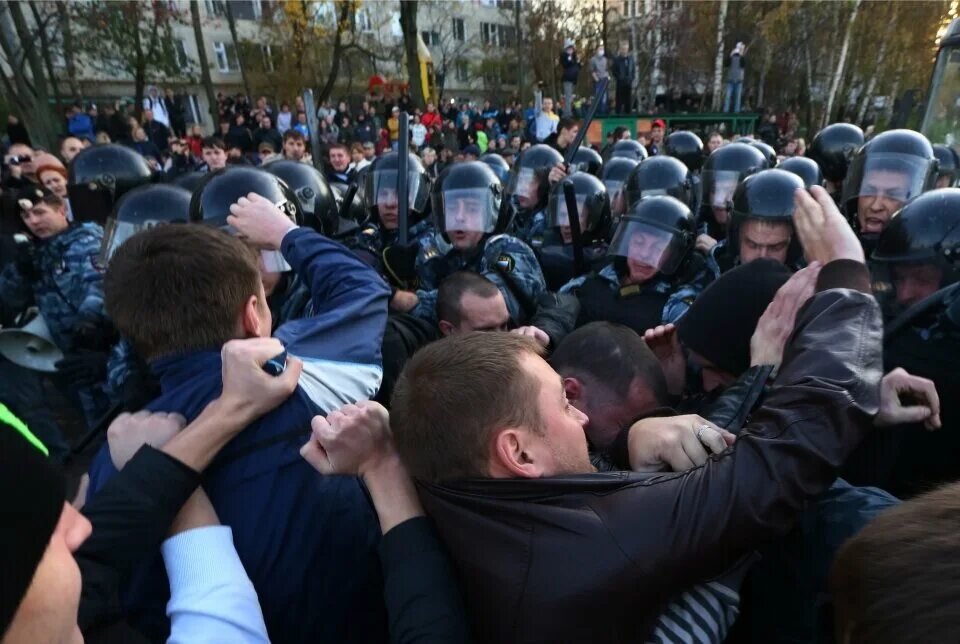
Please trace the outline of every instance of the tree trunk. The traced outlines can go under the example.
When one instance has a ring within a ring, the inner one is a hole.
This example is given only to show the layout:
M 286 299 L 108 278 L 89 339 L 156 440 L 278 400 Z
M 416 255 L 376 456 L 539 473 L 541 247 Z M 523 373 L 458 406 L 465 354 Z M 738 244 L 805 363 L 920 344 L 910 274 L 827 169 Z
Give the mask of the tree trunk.
M 881 46 L 877 56 L 877 60 L 861 99 L 855 122 L 859 124 L 863 122 L 871 100 L 876 89 L 880 70 L 884 68 L 885 59 L 887 54 L 889 42 L 895 32 L 897 21 L 897 5 L 893 2 L 892 9 L 893 15 L 889 17 L 884 36 L 881 41 Z
M 414 106 L 424 108 L 424 100 L 422 84 L 420 78 L 420 66 L 418 54 L 418 33 L 417 22 L 418 0 L 406 0 L 400 2 L 400 22 L 406 59 L 408 82 L 410 89 L 410 95 Z
M 656 99 L 660 82 L 662 52 L 661 51 L 661 11 L 659 0 L 652 0 L 651 5 L 651 11 L 647 23 L 653 27 L 648 31 L 651 44 L 651 66 L 649 92 L 650 106 L 650 112 L 656 112 Z
M 724 31 L 726 18 L 728 7 L 728 0 L 722 0 L 719 4 L 719 10 L 716 37 L 716 54 L 714 62 L 713 95 L 712 111 L 718 112 L 722 105 L 722 79 L 724 55 Z
M 771 44 L 764 42 L 764 50 L 763 61 L 757 87 L 757 97 L 755 107 L 759 109 L 765 105 L 764 101 L 765 97 L 765 86 L 768 73 L 772 62 Z
M 826 104 L 823 116 L 821 120 L 821 127 L 827 125 L 831 117 L 837 93 L 843 73 L 852 35 L 854 24 L 863 0 L 855 0 L 847 25 L 844 36 L 837 65 L 828 95 Z
M 340 61 L 343 44 L 342 45 L 343 33 L 351 18 L 352 9 L 353 5 L 351 1 L 344 1 L 341 5 L 339 16 L 337 18 L 337 22 L 333 48 L 331 67 L 327 78 L 316 99 L 316 105 L 322 105 L 332 93 L 339 71 Z
M 59 113 L 63 108 L 63 102 L 52 62 L 51 53 L 50 41 L 44 16 L 42 16 L 35 2 L 31 0 L 29 5 L 37 30 L 37 34 L 40 41 L 43 63 L 53 92 L 56 108 Z
M 146 55 L 143 49 L 142 40 L 142 33 L 139 27 L 133 28 L 134 42 L 134 72 L 135 96 L 134 115 L 139 122 L 142 115 L 146 81 L 146 65 L 147 67 Z M 130 0 L 128 4 L 137 26 L 140 24 L 142 17 L 139 4 L 136 0 Z
M 226 15 L 233 45 L 236 53 L 245 93 L 248 99 L 252 99 L 251 94 L 250 87 L 246 71 L 246 67 L 241 52 L 240 43 L 237 34 L 236 23 L 232 8 L 232 2 L 228 0 L 224 3 L 226 10 Z
M 76 80 L 77 76 L 75 61 L 75 50 L 71 22 L 70 10 L 66 2 L 61 0 L 57 4 L 57 8 L 60 15 L 61 26 L 63 35 L 63 52 L 67 75 L 67 79 L 71 95 L 76 99 L 82 101 L 83 99 L 82 93 Z
M 522 29 L 520 17 L 520 8 L 521 0 L 514 1 L 514 23 L 516 39 L 515 43 L 517 62 L 517 94 L 521 96 L 524 86 L 523 60 L 522 51 Z M 437 109 L 441 108 L 438 102 Z
M 34 48 L 29 45 L 33 40 L 33 35 L 28 30 L 20 6 L 15 1 L 0 7 L 0 11 L 8 10 L 10 21 L 5 27 L 12 25 L 12 29 L 0 27 L 0 46 L 12 68 L 13 84 L 8 81 L 4 73 L 5 89 L 17 89 L 11 96 L 14 103 L 20 106 L 22 119 L 34 145 L 54 150 L 60 128 L 50 108 L 44 71 Z M 32 85 L 24 71 L 24 56 L 29 63 Z M 19 42 L 11 41 L 14 34 Z M 20 58 L 14 55 L 19 48 Z
M 215 93 L 213 88 L 208 61 L 206 53 L 200 17 L 199 2 L 190 2 L 191 18 L 199 58 L 202 83 L 204 87 L 208 102 L 211 119 L 211 133 L 216 131 L 219 114 L 218 113 Z

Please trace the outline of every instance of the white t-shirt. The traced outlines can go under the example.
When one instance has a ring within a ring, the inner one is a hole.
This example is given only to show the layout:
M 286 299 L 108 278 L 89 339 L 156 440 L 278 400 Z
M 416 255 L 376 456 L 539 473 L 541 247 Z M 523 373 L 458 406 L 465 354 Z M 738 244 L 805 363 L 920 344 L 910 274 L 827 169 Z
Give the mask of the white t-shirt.
M 159 96 L 155 98 L 148 96 L 143 100 L 143 108 L 152 110 L 155 119 L 170 128 L 170 118 L 163 100 L 163 97 Z

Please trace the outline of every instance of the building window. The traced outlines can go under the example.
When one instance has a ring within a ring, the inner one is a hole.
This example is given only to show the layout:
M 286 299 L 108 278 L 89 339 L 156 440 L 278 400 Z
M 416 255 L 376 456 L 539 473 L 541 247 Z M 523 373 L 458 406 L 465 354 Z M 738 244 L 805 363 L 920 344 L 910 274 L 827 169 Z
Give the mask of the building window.
M 496 6 L 501 9 L 510 11 L 514 10 L 515 6 L 514 0 L 496 0 Z
M 220 72 L 225 73 L 233 72 L 239 70 L 239 64 L 235 47 L 232 43 L 214 42 L 214 50 L 217 62 L 217 67 Z
M 625 5 L 625 13 L 627 17 L 634 18 L 642 14 L 643 10 L 642 0 L 626 0 Z
M 453 37 L 455 41 L 461 42 L 465 42 L 465 35 L 464 22 L 462 18 L 453 18 L 452 20 L 453 26 Z
M 262 11 L 261 0 L 230 0 L 232 3 L 230 7 L 234 16 L 236 19 L 259 20 L 262 15 Z
M 440 46 L 440 36 L 439 32 L 435 31 L 423 31 L 421 34 L 425 44 L 429 46 Z
M 222 18 L 226 16 L 226 6 L 224 0 L 205 0 L 205 6 L 207 14 L 218 18 Z
M 175 53 L 177 66 L 182 69 L 189 67 L 190 63 L 189 57 L 187 56 L 185 46 L 185 41 L 181 39 L 177 39 L 174 41 L 175 47 Z
M 269 45 L 261 45 L 261 54 L 264 71 L 269 72 L 275 71 L 273 56 L 271 46 Z
M 361 32 L 368 33 L 373 32 L 373 23 L 369 11 L 366 9 L 359 9 L 356 14 L 356 23 Z
M 481 23 L 480 26 L 482 44 L 497 47 L 505 47 L 511 45 L 515 40 L 516 33 L 514 27 L 510 26 L 493 23 Z
M 455 77 L 458 82 L 467 82 L 469 79 L 469 75 L 468 66 L 467 62 L 462 60 L 457 60 L 455 67 Z

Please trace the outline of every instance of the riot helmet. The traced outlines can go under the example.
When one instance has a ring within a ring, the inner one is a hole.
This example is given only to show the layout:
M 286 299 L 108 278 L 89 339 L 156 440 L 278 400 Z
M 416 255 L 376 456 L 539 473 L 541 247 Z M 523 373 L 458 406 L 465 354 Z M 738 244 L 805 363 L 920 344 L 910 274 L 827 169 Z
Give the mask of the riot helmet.
M 763 141 L 757 140 L 752 140 L 747 143 L 761 152 L 767 161 L 769 169 L 777 165 L 777 154 L 773 147 Z
M 152 180 L 152 173 L 144 157 L 130 148 L 116 144 L 106 144 L 91 147 L 79 152 L 69 164 L 68 189 L 71 210 L 76 221 L 103 223 L 112 211 L 115 204 L 124 193 Z
M 190 217 L 191 193 L 184 188 L 170 184 L 146 184 L 138 187 L 124 194 L 118 201 L 105 224 L 100 256 L 101 265 L 106 265 L 116 250 L 122 243 L 135 234 L 158 225 L 170 223 L 189 223 Z
M 379 158 L 368 168 L 363 180 L 363 202 L 369 218 L 388 230 L 396 230 L 399 226 L 399 213 L 397 191 L 397 176 L 399 160 L 399 152 L 388 152 Z M 417 155 L 408 153 L 408 178 L 407 182 L 408 200 L 408 227 L 420 221 L 428 214 L 432 182 Z
M 624 139 L 614 143 L 609 152 L 608 161 L 615 158 L 627 158 L 639 162 L 647 158 L 648 154 L 646 149 L 642 144 L 635 140 L 631 139 Z
M 543 144 L 536 144 L 521 152 L 519 158 L 512 167 L 506 192 L 512 206 L 519 213 L 532 213 L 543 209 L 546 205 L 549 192 L 548 176 L 551 169 L 558 164 L 562 163 L 563 158 L 558 151 L 551 147 Z
M 579 170 L 551 188 L 546 214 L 547 226 L 559 228 L 564 243 L 570 243 L 572 239 L 569 216 L 564 188 L 564 184 L 568 182 L 573 183 L 579 215 L 580 228 L 585 244 L 597 241 L 603 237 L 610 220 L 610 203 L 605 185 L 593 175 Z
M 665 155 L 678 159 L 692 172 L 700 170 L 704 162 L 703 143 L 699 136 L 692 132 L 681 130 L 672 133 L 666 137 L 663 149 Z
M 675 158 L 667 156 L 655 156 L 644 160 L 635 167 L 628 177 L 625 188 L 627 205 L 628 210 L 645 196 L 664 195 L 674 196 L 689 207 L 693 204 L 693 185 L 689 170 L 682 162 Z
M 749 175 L 769 167 L 768 161 L 758 149 L 747 143 L 735 142 L 716 149 L 706 160 L 702 174 L 702 197 L 701 206 L 704 217 L 709 221 L 722 226 L 727 225 L 734 192 L 739 182 Z
M 852 158 L 864 143 L 865 138 L 862 130 L 855 125 L 847 123 L 835 123 L 824 128 L 815 135 L 807 151 L 807 156 L 815 161 L 820 168 L 825 179 L 833 183 L 841 183 L 845 178 Z
M 509 210 L 503 206 L 501 182 L 488 164 L 478 161 L 456 163 L 444 170 L 433 189 L 432 215 L 435 226 L 440 233 L 456 247 L 462 250 L 474 247 L 484 235 L 502 233 L 510 223 Z
M 279 159 L 263 167 L 264 170 L 282 179 L 298 198 L 305 224 L 321 233 L 329 235 L 335 233 L 334 224 L 339 211 L 334 193 L 323 174 L 311 165 L 287 159 Z
M 874 261 L 888 265 L 897 303 L 900 307 L 905 308 L 923 299 L 941 288 L 957 281 L 960 264 L 960 188 L 944 188 L 926 192 L 905 204 L 880 235 L 871 257 Z
M 732 257 L 739 257 L 743 264 L 758 258 L 766 257 L 792 266 L 801 260 L 803 251 L 793 227 L 793 215 L 795 207 L 795 193 L 798 188 L 804 188 L 804 182 L 797 174 L 779 169 L 771 169 L 758 172 L 745 178 L 737 187 L 733 198 L 730 223 L 726 240 L 728 254 Z
M 777 165 L 777 169 L 783 170 L 795 174 L 800 177 L 807 189 L 813 186 L 822 186 L 824 179 L 820 168 L 816 162 L 809 158 L 805 157 L 794 156 L 785 159 Z
M 696 219 L 687 205 L 671 196 L 650 196 L 640 200 L 620 219 L 607 253 L 616 258 L 633 282 L 646 282 L 658 273 L 669 276 L 678 274 L 694 248 L 696 236 Z
M 603 160 L 599 153 L 590 147 L 582 146 L 575 151 L 569 170 L 571 173 L 576 171 L 585 172 L 599 178 L 603 164 Z
M 893 216 L 907 201 L 932 188 L 936 181 L 937 161 L 930 143 L 922 134 L 909 130 L 900 129 L 883 132 L 861 147 L 851 163 L 843 188 L 843 201 L 848 217 L 866 245 L 871 245 Z
M 960 157 L 952 147 L 941 144 L 934 144 L 933 147 L 934 154 L 938 162 L 938 170 L 935 188 L 957 187 L 960 180 Z
M 303 221 L 303 215 L 298 198 L 282 179 L 261 169 L 250 166 L 230 165 L 224 168 L 208 174 L 192 195 L 190 206 L 190 221 L 224 229 L 231 233 L 236 232 L 227 222 L 227 218 L 230 214 L 230 206 L 250 193 L 255 193 L 267 199 L 274 204 L 295 223 L 299 226 Z M 283 272 L 291 270 L 279 251 L 271 251 L 263 250 L 261 256 L 264 270 L 268 272 Z
M 611 205 L 611 213 L 613 217 L 617 217 L 625 213 L 627 209 L 625 188 L 627 180 L 638 163 L 632 159 L 619 157 L 610 159 L 604 164 L 600 178 L 606 187 Z
M 510 173 L 510 166 L 504 158 L 504 157 L 497 153 L 486 153 L 479 157 L 479 161 L 486 163 L 497 176 L 502 185 L 506 185 L 508 181 Z
M 169 185 L 174 185 L 185 189 L 192 194 L 206 176 L 206 173 L 195 171 L 183 173 L 171 180 Z

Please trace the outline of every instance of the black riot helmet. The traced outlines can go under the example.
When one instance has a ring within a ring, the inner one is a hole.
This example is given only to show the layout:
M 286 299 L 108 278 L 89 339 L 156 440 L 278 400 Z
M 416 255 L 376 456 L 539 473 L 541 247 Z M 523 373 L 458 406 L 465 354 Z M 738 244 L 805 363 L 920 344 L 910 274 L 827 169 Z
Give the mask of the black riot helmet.
M 628 209 L 638 202 L 644 197 L 656 195 L 667 195 L 675 197 L 690 207 L 693 202 L 693 193 L 692 180 L 687 166 L 677 159 L 669 156 L 655 156 L 646 159 L 637 165 L 628 177 L 625 188 L 627 205 Z
M 304 223 L 319 232 L 329 235 L 335 232 L 333 225 L 339 212 L 335 196 L 325 176 L 311 165 L 288 159 L 279 159 L 262 167 L 265 171 L 282 179 L 298 198 L 303 215 Z
M 797 189 L 805 187 L 802 179 L 794 173 L 778 169 L 771 169 L 758 172 L 745 178 L 737 187 L 733 197 L 731 216 L 727 237 L 727 252 L 732 257 L 741 257 L 740 232 L 746 221 L 759 220 L 770 224 L 783 223 L 793 228 L 793 215 L 795 207 L 795 193 Z M 791 232 L 786 255 L 786 265 L 795 265 L 802 257 L 802 248 L 796 235 Z
M 117 144 L 96 145 L 81 151 L 69 164 L 68 179 L 68 193 L 71 210 L 75 219 L 80 222 L 90 221 L 102 224 L 111 212 L 118 199 L 125 193 L 152 180 L 152 173 L 144 157 L 130 148 Z
M 186 189 L 191 193 L 197 188 L 206 176 L 206 173 L 195 171 L 183 173 L 173 179 L 170 184 Z
M 956 187 L 960 181 L 960 157 L 952 147 L 941 144 L 934 144 L 933 147 L 934 154 L 938 162 L 938 170 L 936 184 L 936 188 Z
M 230 206 L 250 193 L 255 193 L 269 200 L 280 208 L 293 221 L 299 225 L 303 223 L 303 216 L 299 201 L 288 185 L 280 178 L 261 169 L 250 166 L 232 165 L 209 174 L 193 193 L 190 205 L 190 221 L 223 228 L 229 227 L 226 220 L 230 212 Z
M 513 165 L 506 189 L 506 194 L 512 205 L 518 212 L 529 213 L 537 212 L 546 206 L 549 191 L 548 176 L 551 168 L 562 162 L 563 158 L 558 151 L 551 147 L 543 144 L 536 144 L 521 152 L 519 158 Z
M 563 186 L 568 181 L 573 184 L 579 214 L 580 228 L 586 244 L 603 238 L 610 220 L 610 203 L 605 185 L 597 177 L 582 171 L 578 171 L 551 187 L 546 214 L 546 225 L 552 227 L 569 228 L 569 215 Z
M 807 151 L 807 156 L 815 161 L 820 168 L 826 180 L 836 183 L 842 182 L 845 178 L 852 158 L 863 144 L 865 139 L 863 131 L 855 125 L 847 123 L 835 123 L 824 128 L 815 135 Z
M 937 174 L 937 161 L 930 143 L 922 134 L 911 130 L 898 129 L 883 132 L 861 147 L 851 163 L 844 183 L 842 197 L 846 213 L 863 240 L 875 239 L 892 217 L 893 213 L 909 200 L 934 187 Z M 866 202 L 865 212 L 859 212 L 859 201 L 862 197 Z
M 665 138 L 663 149 L 663 154 L 680 160 L 692 172 L 699 171 L 704 162 L 703 143 L 699 136 L 692 132 L 681 130 L 672 133 Z
M 190 212 L 191 192 L 181 187 L 169 184 L 147 184 L 133 189 L 124 194 L 117 202 L 105 225 L 100 257 L 101 264 L 106 265 L 118 247 L 130 237 L 138 232 L 158 225 L 170 223 L 186 223 L 190 221 Z
M 575 151 L 570 167 L 570 172 L 577 172 L 575 171 L 585 172 L 599 178 L 603 164 L 603 160 L 599 153 L 590 147 L 582 146 Z
M 938 289 L 957 281 L 960 276 L 960 202 L 960 188 L 943 188 L 926 192 L 905 204 L 880 235 L 871 257 L 874 261 L 890 265 L 894 290 L 898 289 L 900 272 L 927 265 L 933 265 L 940 269 L 939 281 L 928 284 L 929 292 L 897 293 L 901 305 L 909 305 Z M 916 280 L 916 275 L 913 290 L 917 291 L 916 282 L 922 283 L 924 279 Z
M 607 254 L 625 260 L 627 270 L 632 270 L 634 264 L 640 271 L 654 269 L 665 276 L 672 276 L 680 272 L 695 246 L 696 234 L 696 219 L 687 205 L 671 196 L 650 196 L 642 199 L 631 207 L 618 223 Z
M 480 161 L 455 163 L 443 171 L 433 189 L 432 198 L 432 215 L 436 229 L 448 239 L 453 231 L 498 234 L 506 230 L 510 222 L 510 213 L 508 208 L 503 207 L 503 190 L 499 179 L 488 165 Z
M 400 225 L 396 215 L 397 201 L 397 176 L 399 160 L 399 153 L 394 151 L 386 153 L 369 166 L 363 180 L 363 200 L 369 219 L 389 229 L 395 229 Z M 413 154 L 408 154 L 408 179 L 407 183 L 408 197 L 408 226 L 421 221 L 428 213 L 432 182 L 418 157 Z M 381 214 L 381 207 L 386 209 Z
M 822 186 L 824 178 L 820 168 L 816 162 L 809 158 L 805 157 L 794 156 L 785 159 L 777 165 L 777 169 L 783 170 L 795 174 L 801 178 L 806 188 L 814 186 Z
M 722 224 L 727 223 L 718 219 L 718 213 L 724 213 L 730 209 L 734 192 L 740 181 L 750 175 L 769 167 L 768 161 L 758 149 L 749 144 L 736 142 L 717 148 L 707 159 L 704 165 L 702 175 L 702 194 L 701 207 L 708 220 Z
M 510 166 L 501 154 L 491 152 L 484 154 L 479 157 L 479 161 L 487 164 L 500 180 L 502 185 L 506 185 L 508 181 L 510 173 Z
M 757 140 L 752 140 L 747 143 L 761 152 L 768 163 L 768 167 L 773 168 L 777 163 L 777 154 L 773 147 L 763 141 Z
M 647 158 L 648 154 L 646 149 L 642 144 L 635 140 L 631 139 L 624 139 L 614 143 L 609 152 L 608 160 L 615 158 L 627 158 L 639 162 Z
M 610 159 L 604 164 L 601 174 L 601 180 L 606 186 L 611 205 L 611 212 L 614 217 L 624 214 L 627 210 L 625 189 L 627 180 L 634 169 L 638 164 L 636 160 L 619 157 Z

